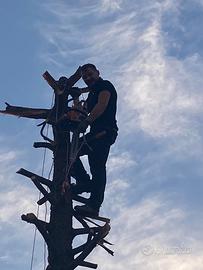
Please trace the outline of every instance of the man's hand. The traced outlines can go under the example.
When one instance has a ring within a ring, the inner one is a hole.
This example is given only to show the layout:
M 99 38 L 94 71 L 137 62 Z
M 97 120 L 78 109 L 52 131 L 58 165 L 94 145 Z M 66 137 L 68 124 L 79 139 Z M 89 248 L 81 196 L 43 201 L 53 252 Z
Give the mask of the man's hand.
M 78 126 L 77 131 L 80 133 L 85 133 L 85 132 L 87 128 L 90 123 L 86 118 L 85 120 L 81 121 L 79 125 Z

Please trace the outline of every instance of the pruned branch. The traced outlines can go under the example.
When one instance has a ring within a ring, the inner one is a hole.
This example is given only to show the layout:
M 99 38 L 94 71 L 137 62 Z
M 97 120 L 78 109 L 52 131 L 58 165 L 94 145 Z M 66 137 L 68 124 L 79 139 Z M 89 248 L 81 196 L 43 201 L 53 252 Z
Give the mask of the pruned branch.
M 81 77 L 81 67 L 79 67 L 73 75 L 68 78 L 68 85 L 70 89 Z
M 79 222 L 81 223 L 83 227 L 89 229 L 89 227 L 87 223 L 86 224 L 86 220 L 85 222 L 84 219 L 75 212 L 77 211 L 73 211 L 73 215 L 78 221 Z
M 95 234 L 95 233 L 100 231 L 100 228 L 98 227 L 91 227 L 87 228 L 77 228 L 73 230 L 73 235 L 75 236 L 85 234 L 90 234 L 88 233 L 94 234 Z
M 33 145 L 34 148 L 46 148 L 52 151 L 54 151 L 55 150 L 55 146 L 53 144 L 45 142 L 35 142 Z
M 78 247 L 73 250 L 75 254 L 76 254 L 82 251 L 82 253 L 76 257 L 71 265 L 71 268 L 75 269 L 77 266 L 81 264 L 84 260 L 91 252 L 96 246 L 98 244 L 100 243 L 101 244 L 102 247 L 112 255 L 113 255 L 113 251 L 104 246 L 102 242 L 101 243 L 99 242 L 109 233 L 110 229 L 110 225 L 107 223 L 102 227 L 100 227 L 98 232 L 93 235 L 95 236 L 91 237 L 92 236 L 90 233 L 86 243 Z
M 97 244 L 99 245 L 104 249 L 110 254 L 113 256 L 114 256 L 114 251 L 113 251 L 105 246 L 102 242 L 102 241 Z
M 45 197 L 43 197 L 37 201 L 37 204 L 40 205 L 44 204 L 48 199 L 47 196 Z M 51 197 L 51 193 L 49 191 L 48 196 Z
M 88 242 L 85 248 L 80 255 L 76 258 L 74 260 L 70 266 L 70 268 L 71 268 L 75 269 L 78 265 L 84 261 L 84 260 L 91 252 L 96 246 L 98 241 L 99 241 L 100 237 L 100 234 L 99 233 L 93 237 L 93 239 Z
M 81 266 L 89 268 L 95 269 L 99 266 L 96 264 L 85 261 L 84 261 L 80 263 L 79 262 L 79 266 Z
M 51 185 L 51 181 L 50 181 L 46 179 L 44 179 L 41 177 L 38 178 L 38 176 L 33 174 L 33 176 L 30 176 L 30 172 L 23 169 L 21 169 L 16 173 L 29 177 L 38 189 L 51 204 L 55 204 L 55 201 L 54 201 L 52 196 L 49 196 L 49 194 L 46 190 L 41 184 L 40 182 L 41 181 L 45 181 L 47 185 Z M 40 179 L 40 181 L 39 181 L 38 179 Z M 48 181 L 50 182 L 47 182 Z
M 45 178 L 31 172 L 23 168 L 19 169 L 16 173 L 20 174 L 29 178 L 33 181 L 38 181 L 40 183 L 49 187 L 49 189 L 52 189 L 53 185 L 51 181 Z
M 85 198 L 81 196 L 73 194 L 72 197 L 73 200 L 80 202 L 85 204 L 88 203 L 88 199 Z
M 55 93 L 55 94 L 60 95 L 64 92 L 63 91 L 59 86 L 57 83 L 57 82 L 51 75 L 47 70 L 45 73 L 44 71 L 43 77 L 47 82 L 53 89 Z
M 23 215 L 21 217 L 22 220 L 35 225 L 36 227 L 39 231 L 43 237 L 47 244 L 48 246 L 50 243 L 50 241 L 48 233 L 48 223 L 45 222 L 40 220 L 32 213 L 27 213 L 29 214 Z
M 49 109 L 33 108 L 26 107 L 14 106 L 11 105 L 7 103 L 5 104 L 7 105 L 5 110 L 0 110 L 0 113 L 5 114 L 12 115 L 20 117 L 30 118 L 35 119 L 47 119 L 48 115 L 49 115 L 50 111 Z
M 43 75 L 43 77 L 52 88 L 57 95 L 61 95 L 65 92 L 63 91 L 69 89 L 81 78 L 81 68 L 79 67 L 73 75 L 67 79 L 67 85 L 66 89 L 61 89 L 61 88 L 58 83 L 51 75 L 47 70 Z M 67 94 L 69 94 L 68 92 Z

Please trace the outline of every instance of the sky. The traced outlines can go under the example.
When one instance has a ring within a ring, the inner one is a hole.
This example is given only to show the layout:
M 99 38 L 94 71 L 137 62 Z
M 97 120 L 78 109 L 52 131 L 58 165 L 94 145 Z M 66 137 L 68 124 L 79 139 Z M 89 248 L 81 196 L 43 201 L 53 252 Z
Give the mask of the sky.
M 203 0 L 77 0 L 44 0 L 14 1 L 1 1 L 0 14 L 1 48 L 0 53 L 1 65 L 1 78 L 0 99 L 1 109 L 5 108 L 4 101 L 14 105 L 42 108 L 51 108 L 52 90 L 42 78 L 43 71 L 48 70 L 56 79 L 63 75 L 69 77 L 81 64 L 94 63 L 100 71 L 103 78 L 111 81 L 116 87 L 118 94 L 118 114 L 119 136 L 111 151 L 107 166 L 108 182 L 101 214 L 111 218 L 111 230 L 108 240 L 114 243 L 115 256 L 111 257 L 102 249 L 97 247 L 88 260 L 99 264 L 101 270 L 123 269 L 156 270 L 201 270 L 203 261 L 203 238 L 202 234 L 203 218 L 202 210 L 203 198 L 203 155 L 202 127 L 203 97 L 203 37 L 201 31 L 203 20 Z M 0 238 L 0 267 L 5 270 L 30 270 L 31 255 L 34 233 L 34 227 L 21 221 L 21 214 L 37 211 L 37 201 L 39 194 L 31 183 L 15 172 L 22 167 L 39 174 L 48 175 L 52 157 L 47 153 L 44 173 L 42 167 L 44 151 L 32 148 L 33 141 L 40 141 L 39 129 L 37 125 L 41 121 L 1 115 L 0 148 Z M 44 245 L 41 236 L 37 234 L 33 266 L 33 270 L 44 269 Z M 42 206 L 38 217 L 44 219 L 46 209 Z M 79 81 L 78 86 L 85 85 Z

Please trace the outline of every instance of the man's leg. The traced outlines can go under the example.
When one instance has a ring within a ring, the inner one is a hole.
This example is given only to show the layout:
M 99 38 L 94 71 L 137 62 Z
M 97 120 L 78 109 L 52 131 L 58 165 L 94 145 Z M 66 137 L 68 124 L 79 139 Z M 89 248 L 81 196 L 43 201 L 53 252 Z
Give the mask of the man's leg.
M 106 164 L 109 153 L 110 147 L 110 145 L 101 140 L 97 140 L 99 141 L 97 142 L 92 145 L 92 149 L 93 151 L 88 154 L 89 166 L 90 164 L 90 169 L 92 176 L 92 190 L 91 195 L 89 201 L 90 201 L 88 205 L 92 207 L 93 209 L 98 210 L 99 210 L 104 198 L 104 194 L 106 183 Z
M 71 174 L 76 180 L 77 183 L 80 183 L 90 180 L 90 178 L 84 167 L 80 158 L 80 156 L 88 155 L 91 154 L 92 144 L 94 147 L 95 142 L 94 135 L 88 133 L 85 135 L 85 139 L 87 143 L 84 144 L 80 150 L 76 159 L 73 165 L 72 164 Z M 81 145 L 84 141 L 83 137 L 79 139 L 79 148 Z
M 75 161 L 72 166 L 71 171 L 71 176 L 75 178 L 76 182 L 76 186 L 72 186 L 74 187 L 74 192 L 79 193 L 77 194 L 84 192 L 82 191 L 86 191 L 89 192 L 91 189 L 91 183 L 89 174 L 87 172 L 84 167 L 80 158 L 80 156 L 87 155 L 89 150 L 87 146 L 85 145 L 83 145 L 79 152 L 77 157 Z M 81 145 L 81 139 L 79 142 L 79 145 Z
M 93 141 L 91 141 L 90 145 L 92 149 L 93 150 L 88 152 L 88 157 L 90 168 L 90 169 L 92 176 L 92 189 L 88 204 L 83 206 L 76 206 L 78 211 L 79 211 L 92 216 L 97 216 L 99 211 L 99 209 L 102 203 L 104 198 L 104 194 L 106 183 L 106 164 L 109 153 L 110 147 L 115 141 L 117 136 L 117 131 L 108 134 L 103 138 L 98 139 Z
M 82 162 L 79 157 L 78 157 L 74 163 L 71 170 L 72 172 L 71 171 L 71 176 L 73 176 L 76 180 L 76 182 L 77 184 L 82 183 L 86 181 L 89 181 L 90 179 L 90 178 L 82 163 Z

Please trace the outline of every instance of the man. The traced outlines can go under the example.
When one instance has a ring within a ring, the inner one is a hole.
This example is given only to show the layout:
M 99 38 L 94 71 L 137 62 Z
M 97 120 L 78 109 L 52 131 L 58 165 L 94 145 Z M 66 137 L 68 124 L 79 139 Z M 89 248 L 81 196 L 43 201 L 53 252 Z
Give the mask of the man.
M 80 151 L 79 156 L 88 155 L 88 159 L 92 176 L 92 180 L 90 180 L 89 176 L 85 170 L 79 157 L 78 157 L 73 166 L 73 170 L 75 173 L 76 182 L 75 191 L 77 193 L 87 192 L 92 191 L 87 205 L 77 206 L 77 210 L 85 212 L 94 215 L 98 215 L 100 207 L 103 201 L 106 182 L 106 164 L 110 148 L 116 139 L 118 130 L 116 118 L 117 100 L 117 94 L 115 89 L 111 82 L 102 79 L 98 70 L 93 64 L 86 64 L 81 67 L 81 72 L 82 78 L 88 87 L 86 88 L 79 89 L 79 94 L 86 92 L 89 92 L 88 97 L 86 101 L 87 105 L 88 116 L 84 121 L 79 124 L 78 129 L 79 132 L 84 133 L 90 124 L 90 131 L 86 136 L 88 145 L 84 145 Z M 98 138 L 95 137 L 100 134 L 102 135 Z

